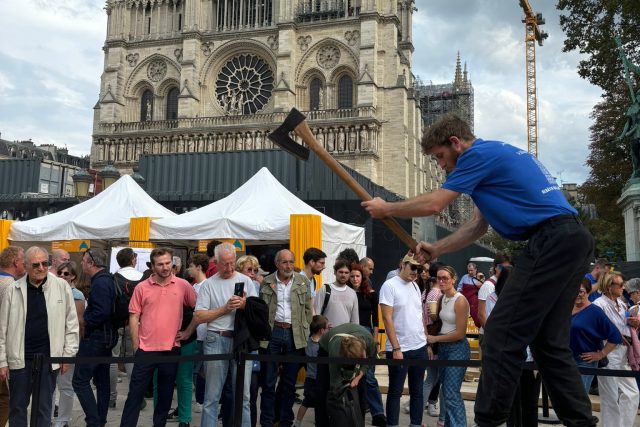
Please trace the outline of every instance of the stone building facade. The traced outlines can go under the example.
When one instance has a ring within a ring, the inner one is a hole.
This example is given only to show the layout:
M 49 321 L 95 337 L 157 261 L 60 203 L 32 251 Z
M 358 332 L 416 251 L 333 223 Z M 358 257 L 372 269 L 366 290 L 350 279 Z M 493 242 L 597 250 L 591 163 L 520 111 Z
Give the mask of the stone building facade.
M 274 148 L 267 135 L 282 122 L 293 106 L 304 112 L 318 141 L 339 160 L 386 188 L 403 196 L 411 196 L 438 188 L 444 174 L 430 158 L 421 155 L 419 140 L 422 133 L 422 119 L 411 66 L 413 53 L 412 26 L 415 0 L 108 0 L 105 5 L 108 19 L 104 69 L 101 79 L 101 92 L 95 108 L 91 159 L 94 168 L 111 162 L 122 171 L 132 170 L 142 153 L 207 152 Z

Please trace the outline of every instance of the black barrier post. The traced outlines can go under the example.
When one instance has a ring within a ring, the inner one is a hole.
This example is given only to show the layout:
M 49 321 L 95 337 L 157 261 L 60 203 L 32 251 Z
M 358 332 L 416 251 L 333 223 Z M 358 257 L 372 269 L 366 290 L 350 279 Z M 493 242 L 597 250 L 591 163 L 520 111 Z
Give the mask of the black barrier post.
M 31 408 L 30 425 L 34 427 L 38 426 L 37 422 L 39 413 L 40 395 L 40 391 L 42 378 L 42 374 L 44 367 L 44 354 L 35 354 L 32 363 L 32 391 Z
M 235 381 L 236 385 L 234 399 L 234 427 L 242 427 L 243 406 L 244 402 L 243 401 L 244 387 L 246 360 L 246 352 L 236 352 L 236 360 L 237 368 Z

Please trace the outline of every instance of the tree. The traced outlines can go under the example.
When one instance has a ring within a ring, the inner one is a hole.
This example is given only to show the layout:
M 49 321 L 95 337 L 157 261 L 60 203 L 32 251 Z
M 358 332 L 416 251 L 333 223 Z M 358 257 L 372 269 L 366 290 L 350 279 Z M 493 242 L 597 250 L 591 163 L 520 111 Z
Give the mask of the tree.
M 595 219 L 587 219 L 585 223 L 596 239 L 596 255 L 608 257 L 612 252 L 618 257 L 624 257 L 624 225 L 621 211 L 616 202 L 632 172 L 629 140 L 614 141 L 624 127 L 626 109 L 629 103 L 629 92 L 624 80 L 623 68 L 615 41 L 616 34 L 621 38 L 626 55 L 635 63 L 640 63 L 640 10 L 637 0 L 559 0 L 556 7 L 561 11 L 560 24 L 566 35 L 563 51 L 567 52 L 577 50 L 586 57 L 579 63 L 578 72 L 581 77 L 603 89 L 603 100 L 594 107 L 591 116 L 594 122 L 590 129 L 590 152 L 586 164 L 590 169 L 589 177 L 579 189 L 581 206 L 594 205 L 599 216 Z
M 625 51 L 634 64 L 640 62 L 640 8 L 637 0 L 558 0 L 557 9 L 561 12 L 560 19 L 561 26 L 566 35 L 563 51 L 568 52 L 576 50 L 587 57 L 579 62 L 578 71 L 579 75 L 593 84 L 600 87 L 606 92 L 613 91 L 618 85 L 622 76 L 622 68 L 614 38 L 616 34 L 621 37 Z

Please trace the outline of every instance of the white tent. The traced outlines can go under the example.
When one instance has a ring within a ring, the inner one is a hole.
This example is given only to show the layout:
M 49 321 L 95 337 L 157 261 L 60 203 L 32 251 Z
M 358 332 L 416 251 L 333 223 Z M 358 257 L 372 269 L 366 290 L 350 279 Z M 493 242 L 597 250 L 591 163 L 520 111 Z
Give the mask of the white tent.
M 177 216 L 175 213 L 165 208 L 156 202 L 128 175 L 124 175 L 108 188 L 97 195 L 79 204 L 53 214 L 26 221 L 12 223 L 9 235 L 9 239 L 13 241 L 45 241 L 87 239 L 104 239 L 129 238 L 130 219 L 136 217 L 146 217 L 161 218 Z
M 231 194 L 225 198 L 196 210 L 174 217 L 155 220 L 151 222 L 150 239 L 155 240 L 203 240 L 217 238 L 232 238 L 253 241 L 288 241 L 290 237 L 290 214 L 313 214 L 321 216 L 322 232 L 322 250 L 328 255 L 327 268 L 323 274 L 323 280 L 333 276 L 332 272 L 328 274 L 336 255 L 345 248 L 352 247 L 362 258 L 366 252 L 364 228 L 338 222 L 308 205 L 288 191 L 264 166 L 253 177 Z

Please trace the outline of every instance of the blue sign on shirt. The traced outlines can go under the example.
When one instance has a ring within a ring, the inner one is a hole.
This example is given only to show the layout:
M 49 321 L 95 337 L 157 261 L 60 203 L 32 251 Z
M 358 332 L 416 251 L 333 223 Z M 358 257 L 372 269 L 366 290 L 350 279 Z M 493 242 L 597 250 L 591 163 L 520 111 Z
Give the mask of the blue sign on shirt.
M 477 138 L 472 146 L 459 156 L 455 168 L 446 179 L 443 188 L 460 193 L 469 194 L 487 221 L 502 237 L 512 240 L 523 240 L 527 231 L 546 219 L 559 215 L 577 214 L 576 210 L 569 204 L 555 180 L 538 160 L 526 151 L 499 141 L 485 141 Z

